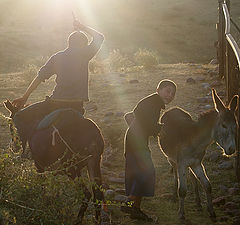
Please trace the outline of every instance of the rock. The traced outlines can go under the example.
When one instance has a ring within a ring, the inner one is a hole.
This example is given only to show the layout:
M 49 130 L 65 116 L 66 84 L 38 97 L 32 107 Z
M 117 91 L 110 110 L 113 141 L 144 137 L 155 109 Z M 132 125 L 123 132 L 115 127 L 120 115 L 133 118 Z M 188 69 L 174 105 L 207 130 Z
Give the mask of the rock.
M 171 193 L 163 193 L 165 194 L 161 194 L 160 197 L 166 199 L 173 199 L 173 194 Z
M 101 120 L 105 123 L 110 123 L 111 122 L 111 118 L 109 117 L 105 117 Z
M 109 173 L 107 169 L 103 168 L 101 168 L 101 174 L 104 175 L 108 175 Z
M 106 166 L 104 167 L 109 167 L 113 165 L 107 160 L 103 160 L 102 163 L 102 165 Z
M 239 225 L 240 223 L 240 216 L 239 215 L 234 217 L 233 216 L 233 221 L 232 225 Z
M 234 186 L 232 187 L 236 188 L 240 188 L 240 183 L 234 183 Z
M 233 216 L 239 216 L 240 214 L 240 210 L 239 209 L 235 209 L 231 210 L 232 209 L 227 209 L 223 212 L 225 212 L 225 214 Z
M 233 195 L 239 193 L 240 191 L 240 189 L 239 188 L 235 188 L 233 187 L 234 188 L 229 188 L 228 191 L 229 195 Z
M 121 178 L 125 178 L 125 171 L 121 171 L 123 172 L 120 172 L 118 176 Z
M 104 154 L 112 154 L 113 150 L 111 145 L 110 145 L 104 149 Z
M 213 205 L 220 206 L 220 205 L 224 205 L 226 201 L 226 197 L 224 196 L 219 197 L 217 198 L 212 201 Z
M 124 119 L 128 125 L 129 127 L 130 125 L 134 119 L 134 117 L 135 117 L 133 112 L 131 111 L 129 112 L 128 112 L 124 115 Z
M 228 190 L 228 188 L 224 185 L 221 184 L 218 186 L 220 191 L 225 194 Z
M 114 197 L 114 201 L 119 202 L 127 202 L 128 198 L 127 196 L 123 195 L 117 195 Z
M 211 83 L 211 87 L 217 87 L 222 85 L 221 81 L 217 80 L 216 80 L 212 82 Z
M 228 170 L 233 168 L 233 162 L 231 161 L 223 161 L 225 162 L 221 162 L 218 166 L 219 169 L 224 169 Z
M 200 103 L 208 103 L 212 102 L 212 97 L 208 96 L 204 96 L 206 97 L 201 97 L 197 98 L 197 102 Z
M 230 219 L 226 216 L 223 216 L 219 218 L 220 223 L 221 222 L 225 222 L 229 220 Z
M 123 178 L 109 177 L 108 178 L 109 183 L 110 182 L 122 184 L 125 183 L 125 179 Z
M 197 83 L 196 82 L 193 78 L 188 78 L 186 81 L 186 83 L 193 84 Z
M 200 107 L 201 109 L 206 110 L 212 109 L 214 107 L 212 105 L 206 104 L 208 105 L 204 105 Z
M 118 117 L 123 117 L 125 113 L 121 112 L 117 112 L 116 115 Z
M 105 190 L 109 189 L 109 185 L 106 183 L 102 183 L 101 187 L 103 187 L 101 188 Z
M 106 211 L 103 209 L 101 209 L 100 214 L 101 221 L 100 225 L 107 225 L 111 224 L 111 214 L 110 216 L 109 211 L 106 210 Z
M 219 176 L 220 172 L 216 171 L 214 171 L 212 172 L 212 176 L 216 177 L 214 176 Z
M 115 192 L 113 190 L 109 189 L 104 192 L 104 197 L 108 200 L 113 200 L 115 195 Z
M 212 65 L 218 64 L 218 60 L 214 58 L 215 59 L 213 59 L 208 63 Z
M 198 82 L 205 81 L 205 78 L 203 77 L 197 77 L 195 80 Z
M 239 205 L 234 202 L 228 202 L 224 204 L 223 208 L 226 210 L 232 210 L 239 209 Z
M 118 188 L 114 191 L 117 193 L 124 195 L 126 192 L 126 190 L 121 188 Z
M 119 74 L 120 77 L 126 77 L 128 75 L 126 74 Z
M 206 89 L 210 89 L 210 84 L 208 83 L 203 83 L 201 84 L 202 88 Z
M 129 83 L 132 84 L 138 83 L 140 82 L 136 79 L 132 80 L 130 80 Z
M 234 197 L 232 201 L 236 203 L 240 206 L 240 196 L 238 195 L 234 196 Z
M 218 91 L 218 95 L 222 98 L 225 97 L 226 93 L 225 95 L 225 91 Z
M 104 117 L 114 116 L 113 115 L 115 114 L 112 112 L 108 112 L 106 113 L 105 113 Z
M 218 71 L 214 70 L 209 70 L 208 73 L 211 77 L 216 76 L 218 76 Z
M 217 144 L 216 143 L 215 147 L 218 151 L 219 149 L 222 157 L 222 152 L 223 150 L 221 146 Z
M 89 103 L 84 107 L 87 112 L 91 112 L 97 110 L 97 105 L 94 103 L 90 103 L 92 102 Z

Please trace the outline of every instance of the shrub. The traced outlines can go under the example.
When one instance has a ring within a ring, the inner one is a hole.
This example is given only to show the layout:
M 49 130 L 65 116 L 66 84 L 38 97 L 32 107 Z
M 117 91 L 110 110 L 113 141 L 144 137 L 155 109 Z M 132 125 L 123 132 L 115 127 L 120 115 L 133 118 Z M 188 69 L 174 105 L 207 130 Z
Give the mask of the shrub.
M 95 57 L 89 62 L 89 71 L 92 73 L 104 73 L 105 69 L 105 67 L 103 61 L 100 60 Z
M 31 82 L 33 78 L 37 75 L 39 68 L 39 67 L 34 64 L 27 64 L 29 65 L 25 66 L 23 76 L 24 81 L 27 83 Z
M 80 187 L 80 183 L 83 180 L 77 179 L 74 181 L 70 179 L 65 175 L 60 175 L 54 176 L 50 171 L 43 174 L 37 173 L 33 164 L 33 162 L 22 158 L 17 154 L 15 154 L 9 150 L 1 150 L 0 159 L 0 188 L 1 186 L 0 195 L 1 196 L 0 203 L 0 224 L 16 224 L 20 225 L 29 224 L 29 225 L 50 224 L 54 225 L 63 224 L 69 225 L 74 223 L 77 217 L 78 211 L 84 195 L 83 194 Z M 93 221 L 89 221 L 84 224 L 92 224 Z M 92 204 L 90 208 L 94 208 Z M 88 182 L 84 180 L 85 183 Z
M 134 59 L 137 65 L 142 66 L 146 69 L 150 69 L 154 67 L 154 66 L 158 64 L 158 60 L 159 60 L 158 56 L 155 52 L 145 49 L 139 49 L 134 55 Z
M 127 56 L 122 54 L 119 49 L 117 49 L 110 52 L 108 57 L 105 61 L 106 66 L 108 67 L 109 71 L 124 71 L 129 67 L 133 66 L 134 64 Z

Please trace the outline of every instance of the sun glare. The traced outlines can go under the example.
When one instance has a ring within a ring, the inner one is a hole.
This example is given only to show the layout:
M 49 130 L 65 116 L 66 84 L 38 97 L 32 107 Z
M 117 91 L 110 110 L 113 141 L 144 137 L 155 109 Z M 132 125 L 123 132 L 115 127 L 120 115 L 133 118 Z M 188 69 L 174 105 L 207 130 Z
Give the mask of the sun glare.
M 98 8 L 98 4 L 99 4 L 98 0 L 48 0 L 50 1 L 45 0 L 45 3 L 48 8 L 49 9 L 53 17 L 53 14 L 55 18 L 60 16 L 62 20 L 68 20 L 69 22 L 75 18 L 85 25 L 89 26 L 103 33 L 105 32 L 99 27 L 104 27 L 104 24 L 100 24 L 98 23 L 99 19 L 98 16 L 100 16 L 99 9 L 101 12 L 102 8 Z M 114 81 L 109 77 L 109 81 L 110 87 L 114 96 L 113 97 L 118 103 L 119 105 L 122 104 L 124 105 L 123 101 L 119 95 L 122 91 L 120 86 L 115 84 L 117 83 L 121 83 L 121 78 L 117 76 L 116 75 Z M 103 57 L 108 55 L 109 50 L 107 48 L 105 44 L 104 47 L 99 51 L 98 56 L 98 57 L 103 58 Z M 108 41 L 105 33 L 105 42 Z

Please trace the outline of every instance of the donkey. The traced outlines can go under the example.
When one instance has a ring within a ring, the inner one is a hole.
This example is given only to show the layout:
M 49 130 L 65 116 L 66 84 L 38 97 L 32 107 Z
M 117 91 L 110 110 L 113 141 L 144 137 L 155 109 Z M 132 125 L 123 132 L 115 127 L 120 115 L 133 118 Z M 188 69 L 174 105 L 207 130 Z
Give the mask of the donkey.
M 236 146 L 236 135 L 238 124 L 235 115 L 238 103 L 238 96 L 234 96 L 231 100 L 230 104 L 226 107 L 218 96 L 215 90 L 212 88 L 212 96 L 215 108 L 199 116 L 198 121 L 193 121 L 189 113 L 186 112 L 180 108 L 173 108 L 163 114 L 161 118 L 161 123 L 164 123 L 162 133 L 159 137 L 159 143 L 162 151 L 167 158 L 174 170 L 175 176 L 175 188 L 178 184 L 179 208 L 179 215 L 180 219 L 185 219 L 184 212 L 184 201 L 186 194 L 187 187 L 186 184 L 186 172 L 187 168 L 190 168 L 191 173 L 194 177 L 195 183 L 196 200 L 197 206 L 201 208 L 201 204 L 197 186 L 197 180 L 199 180 L 205 190 L 207 198 L 207 208 L 211 218 L 215 220 L 216 216 L 213 207 L 211 193 L 211 186 L 208 178 L 206 174 L 204 166 L 202 162 L 206 149 L 211 143 L 216 142 L 224 151 L 225 155 L 231 155 L 235 152 Z
M 59 115 L 57 120 L 50 126 L 44 127 L 40 129 L 35 129 L 28 141 L 34 162 L 36 167 L 39 172 L 43 172 L 50 169 L 54 169 L 57 171 L 56 167 L 61 167 L 60 173 L 64 172 L 73 179 L 81 176 L 81 171 L 83 167 L 87 166 L 88 172 L 92 185 L 96 210 L 96 219 L 101 221 L 100 215 L 101 207 L 98 202 L 104 201 L 104 197 L 100 187 L 102 183 L 100 167 L 101 156 L 104 149 L 104 141 L 100 130 L 96 124 L 92 120 L 79 116 L 75 110 L 68 109 L 64 111 Z M 88 202 L 92 196 L 90 192 L 84 184 L 80 184 L 84 194 L 85 198 L 80 208 L 77 220 L 78 224 L 82 224 L 84 214 L 88 206 Z M 10 118 L 13 118 L 18 109 L 13 106 L 9 100 L 4 102 L 5 107 L 10 111 Z M 10 125 L 10 130 L 13 131 L 13 126 Z

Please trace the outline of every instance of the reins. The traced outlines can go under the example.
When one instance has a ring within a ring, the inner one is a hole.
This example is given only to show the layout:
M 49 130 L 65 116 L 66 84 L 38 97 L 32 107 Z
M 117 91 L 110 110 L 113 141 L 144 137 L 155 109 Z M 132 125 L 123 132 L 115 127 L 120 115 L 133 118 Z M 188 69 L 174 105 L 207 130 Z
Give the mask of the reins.
M 61 140 L 65 145 L 67 148 L 68 149 L 69 149 L 72 154 L 76 154 L 77 153 L 73 151 L 73 150 L 69 145 L 60 134 L 59 130 L 53 125 L 52 124 L 53 129 L 54 129 L 52 133 L 52 146 L 55 146 L 56 142 L 56 140 L 55 135 L 58 134 L 58 135 Z

